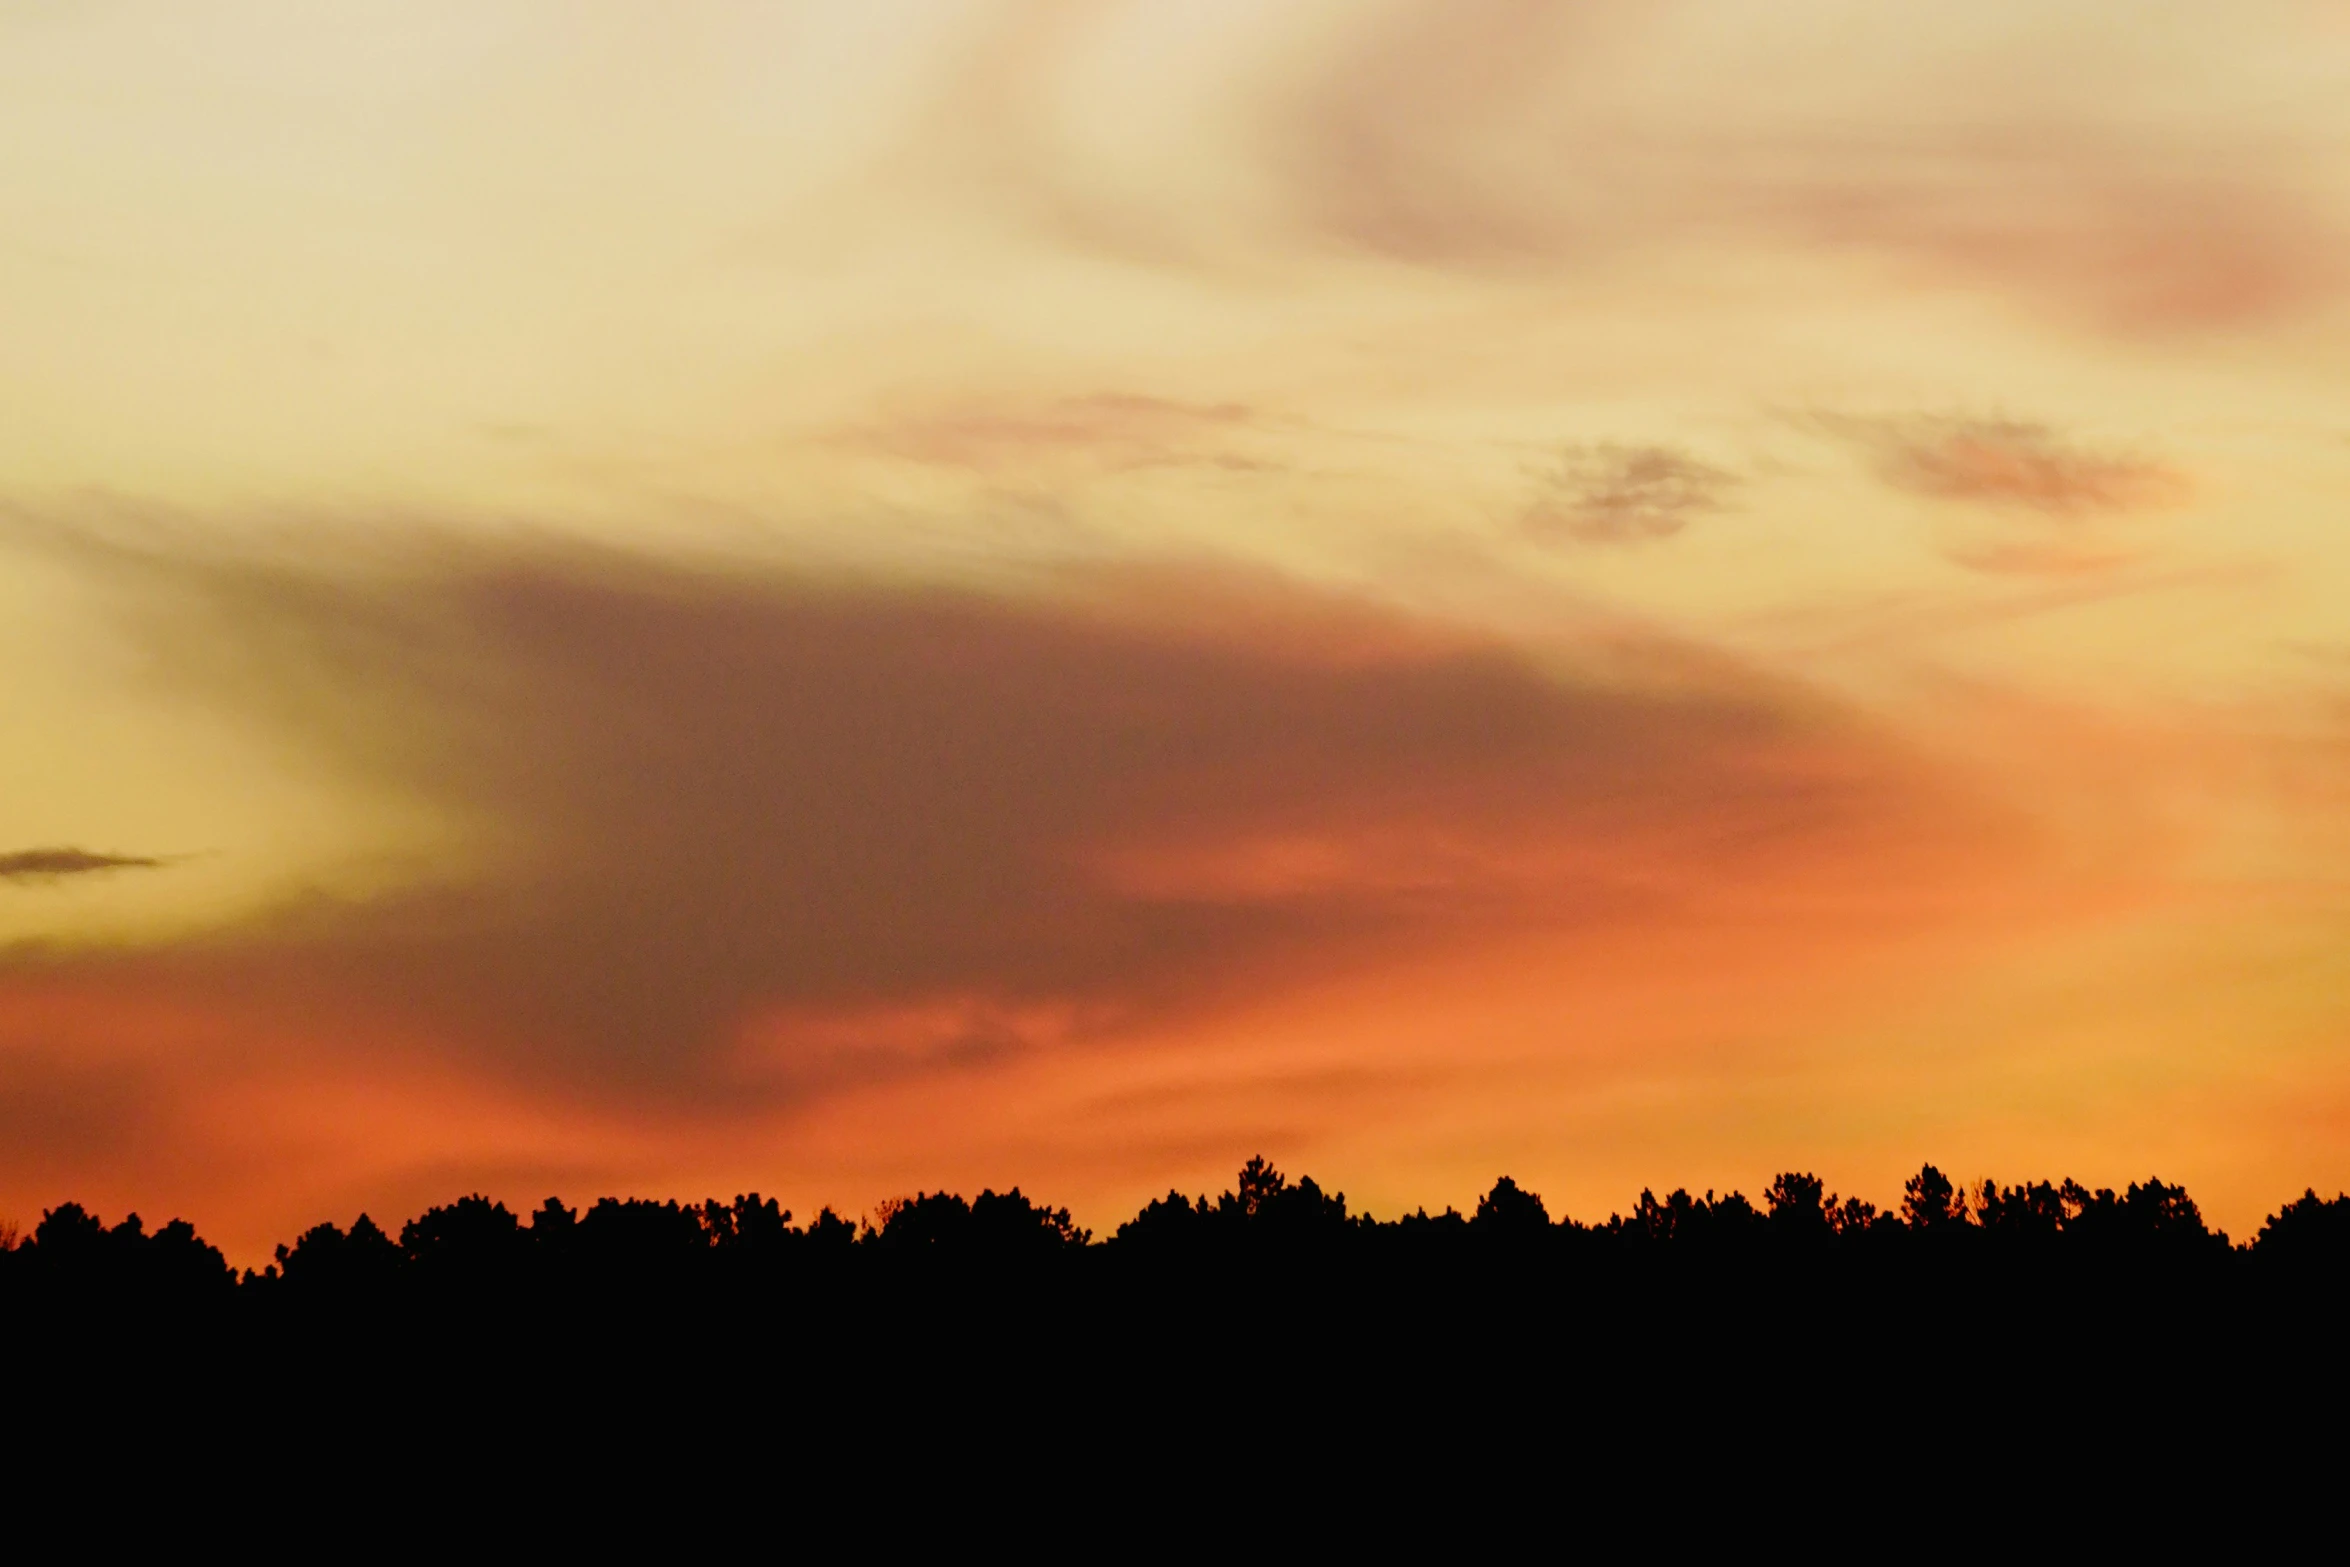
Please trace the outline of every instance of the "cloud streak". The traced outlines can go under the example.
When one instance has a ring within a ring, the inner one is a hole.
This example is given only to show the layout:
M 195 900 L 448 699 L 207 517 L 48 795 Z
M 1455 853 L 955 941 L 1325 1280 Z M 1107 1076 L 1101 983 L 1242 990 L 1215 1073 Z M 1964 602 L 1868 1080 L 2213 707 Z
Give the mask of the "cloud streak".
M 70 847 L 43 847 L 0 853 L 0 881 L 45 881 L 98 874 L 125 869 L 148 869 L 160 867 L 164 862 L 158 858 L 93 852 Z

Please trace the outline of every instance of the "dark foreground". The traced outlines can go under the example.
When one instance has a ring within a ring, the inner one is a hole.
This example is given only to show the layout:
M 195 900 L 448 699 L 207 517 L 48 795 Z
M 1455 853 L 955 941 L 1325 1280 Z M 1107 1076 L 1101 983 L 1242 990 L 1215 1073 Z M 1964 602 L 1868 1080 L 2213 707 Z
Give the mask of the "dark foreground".
M 581 1212 L 550 1201 L 525 1220 L 478 1195 L 426 1212 L 393 1236 L 370 1221 L 316 1227 L 241 1277 L 185 1225 L 106 1224 L 67 1204 L 0 1258 L 0 1319 L 16 1348 L 13 1399 L 49 1430 L 179 1452 L 259 1427 L 275 1442 L 387 1443 L 485 1463 L 657 1445 L 674 1460 L 728 1464 L 754 1451 L 831 1464 L 915 1453 L 963 1465 L 1029 1458 L 1074 1473 L 1115 1469 L 1139 1484 L 1161 1460 L 1276 1468 L 1314 1453 L 1504 1468 L 1612 1463 L 1634 1453 L 1779 1455 L 1793 1484 L 1834 1492 L 1826 1461 L 1948 1478 L 1952 1466 L 2019 1467 L 2014 1484 L 2132 1442 L 2156 1465 L 2215 1442 L 2248 1452 L 2336 1422 L 2350 1281 L 2350 1198 L 2303 1196 L 2240 1246 L 2209 1230 L 2184 1190 L 2151 1180 L 2115 1194 L 2062 1183 L 1960 1190 L 1927 1166 L 1893 1214 L 1833 1198 L 1808 1176 L 1781 1175 L 1761 1202 L 1678 1192 L 1597 1225 L 1559 1221 L 1506 1178 L 1475 1210 L 1378 1222 L 1348 1214 L 1343 1198 L 1253 1161 L 1219 1198 L 1162 1198 L 1102 1241 L 1019 1193 L 919 1194 L 855 1227 L 826 1211 L 805 1224 L 757 1195 L 696 1205 L 606 1199 Z
M 2185 1188 L 2150 1179 L 2119 1192 L 2066 1182 L 1958 1187 L 1929 1164 L 1907 1183 L 1897 1211 L 1834 1195 L 1805 1173 L 1776 1176 L 1759 1206 L 1741 1194 L 1643 1193 L 1633 1212 L 1595 1225 L 1551 1217 L 1539 1196 L 1502 1177 L 1471 1214 L 1420 1212 L 1387 1222 L 1355 1214 L 1309 1177 L 1294 1182 L 1258 1158 L 1216 1199 L 1169 1192 L 1102 1239 L 1020 1192 L 924 1193 L 887 1203 L 860 1226 L 825 1209 L 805 1224 L 757 1193 L 695 1204 L 604 1198 L 582 1212 L 551 1197 L 526 1219 L 478 1194 L 426 1211 L 392 1236 L 363 1213 L 349 1230 L 324 1222 L 276 1250 L 276 1263 L 239 1274 L 183 1220 L 150 1231 L 135 1213 L 111 1227 L 73 1202 L 48 1211 L 30 1237 L 0 1232 L 0 1307 L 228 1308 L 260 1321 L 372 1308 L 472 1310 L 525 1299 L 540 1307 L 668 1299 L 811 1300 L 979 1278 L 1049 1294 L 1130 1283 L 1158 1291 L 1229 1287 L 1238 1278 L 1346 1281 L 1348 1288 L 1440 1299 L 1464 1288 L 1622 1293 L 1697 1285 L 1848 1289 L 2038 1285 L 2240 1294 L 2267 1284 L 2330 1285 L 2350 1272 L 2350 1196 L 2289 1201 L 2244 1245 L 2208 1228 Z

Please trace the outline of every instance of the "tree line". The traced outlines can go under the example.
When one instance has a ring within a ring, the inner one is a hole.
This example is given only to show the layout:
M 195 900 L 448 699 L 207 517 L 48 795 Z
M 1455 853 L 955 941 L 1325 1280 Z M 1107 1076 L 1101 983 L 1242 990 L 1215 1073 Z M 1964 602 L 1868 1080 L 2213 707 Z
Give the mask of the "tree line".
M 1054 1270 L 1137 1269 L 1157 1277 L 1214 1274 L 1235 1266 L 1371 1273 L 1425 1283 L 1498 1265 L 1606 1279 L 1685 1269 L 1841 1278 L 1928 1268 L 1959 1276 L 2038 1270 L 2206 1281 L 2350 1273 L 2350 1196 L 2319 1198 L 2312 1189 L 2279 1209 L 2241 1246 L 2209 1227 L 2185 1188 L 2151 1178 L 2118 1191 L 2070 1181 L 1959 1185 L 1929 1163 L 1908 1181 L 1894 1210 L 1830 1192 L 1814 1174 L 1780 1173 L 1754 1202 L 1741 1193 L 1642 1192 L 1633 1210 L 1594 1224 L 1552 1217 L 1541 1197 L 1503 1176 L 1467 1215 L 1452 1209 L 1374 1220 L 1307 1176 L 1293 1181 L 1258 1156 L 1216 1197 L 1168 1192 L 1102 1238 L 1020 1191 L 924 1192 L 883 1204 L 860 1224 L 825 1209 L 801 1224 L 774 1199 L 754 1193 L 696 1203 L 606 1197 L 580 1210 L 551 1197 L 526 1217 L 478 1193 L 426 1210 L 393 1234 L 362 1213 L 349 1228 L 323 1222 L 276 1249 L 274 1263 L 238 1272 L 183 1219 L 149 1231 L 135 1213 L 110 1226 L 75 1202 L 49 1209 L 28 1236 L 0 1229 L 0 1301 L 52 1298 L 171 1301 L 227 1299 L 382 1301 L 431 1292 L 583 1292 L 675 1287 L 782 1288 L 931 1268 L 1053 1278 Z

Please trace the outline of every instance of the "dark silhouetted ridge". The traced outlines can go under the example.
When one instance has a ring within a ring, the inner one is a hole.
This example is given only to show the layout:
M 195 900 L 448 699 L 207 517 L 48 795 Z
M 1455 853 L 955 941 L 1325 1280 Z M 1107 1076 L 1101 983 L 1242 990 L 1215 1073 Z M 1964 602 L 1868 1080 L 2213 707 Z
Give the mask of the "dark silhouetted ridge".
M 1831 1192 L 1810 1173 L 1776 1175 L 1756 1203 L 1741 1193 L 1641 1192 L 1629 1212 L 1591 1223 L 1552 1215 L 1541 1197 L 1503 1176 L 1466 1216 L 1450 1209 L 1376 1220 L 1308 1177 L 1292 1180 L 1257 1157 L 1217 1196 L 1168 1192 L 1101 1239 L 1022 1191 L 922 1192 L 883 1203 L 860 1224 L 825 1209 L 806 1222 L 757 1192 L 698 1204 L 605 1197 L 579 1210 L 550 1197 L 526 1218 L 480 1192 L 425 1211 L 391 1232 L 364 1213 L 348 1228 L 322 1222 L 276 1250 L 276 1262 L 239 1275 L 181 1219 L 150 1232 L 135 1214 L 110 1227 L 73 1202 L 48 1211 L 31 1234 L 0 1247 L 0 1301 L 21 1306 L 47 1300 L 239 1310 L 496 1302 L 579 1303 L 614 1297 L 747 1295 L 833 1285 L 914 1289 L 966 1277 L 1032 1289 L 1079 1288 L 1084 1281 L 1150 1279 L 1156 1287 L 1228 1281 L 1238 1269 L 1298 1281 L 1324 1276 L 1395 1290 L 1458 1288 L 1494 1273 L 1610 1287 L 1701 1275 L 1714 1283 L 1852 1289 L 1893 1281 L 1959 1286 L 2014 1279 L 2231 1289 L 2350 1277 L 2350 1197 L 2306 1194 L 2282 1207 L 2245 1245 L 2209 1228 L 2186 1190 L 2153 1178 L 2118 1191 L 2067 1181 L 1961 1185 L 1930 1164 L 1909 1180 L 1894 1211 Z
M 368 1215 L 306 1229 L 260 1270 L 238 1273 L 186 1223 L 104 1222 L 71 1202 L 50 1210 L 27 1237 L 0 1233 L 0 1323 L 23 1349 L 13 1393 L 53 1428 L 149 1433 L 156 1443 L 209 1444 L 229 1420 L 281 1450 L 305 1431 L 500 1464 L 562 1452 L 593 1463 L 595 1442 L 745 1441 L 724 1451 L 821 1465 L 902 1447 L 1011 1465 L 1040 1451 L 1100 1475 L 1125 1452 L 1192 1453 L 1306 1431 L 1363 1461 L 1409 1451 L 1450 1463 L 1523 1429 L 1543 1434 L 1503 1459 L 1593 1464 L 1644 1451 L 1839 1451 L 1874 1464 L 1885 1433 L 2122 1440 L 2275 1436 L 2344 1385 L 2338 1306 L 2350 1277 L 2350 1195 L 2290 1201 L 2242 1246 L 2210 1228 L 2185 1189 L 2153 1178 L 2116 1191 L 2067 1181 L 1963 1185 L 1926 1165 L 1887 1212 L 1799 1171 L 1777 1174 L 1761 1194 L 1642 1191 L 1628 1212 L 1581 1222 L 1505 1176 L 1468 1212 L 1363 1216 L 1339 1193 L 1254 1158 L 1216 1195 L 1167 1192 L 1101 1238 L 1023 1191 L 914 1192 L 854 1223 L 826 1208 L 801 1222 L 776 1199 L 545 1201 L 524 1213 L 474 1192 L 389 1228 Z

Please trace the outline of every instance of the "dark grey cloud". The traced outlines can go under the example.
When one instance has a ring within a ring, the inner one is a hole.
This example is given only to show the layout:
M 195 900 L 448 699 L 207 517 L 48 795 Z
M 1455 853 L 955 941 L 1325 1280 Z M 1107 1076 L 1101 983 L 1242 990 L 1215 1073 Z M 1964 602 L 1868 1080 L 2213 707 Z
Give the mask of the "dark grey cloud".
M 127 869 L 157 868 L 165 862 L 153 857 L 100 853 L 70 847 L 42 847 L 0 853 L 0 880 L 45 880 Z
M 1569 447 L 1556 470 L 1545 477 L 1543 491 L 1527 512 L 1526 525 L 1539 535 L 1588 543 L 1621 544 L 1668 537 L 1683 530 L 1694 517 L 1721 509 L 1723 493 L 1737 482 L 1732 475 L 1673 448 L 1652 445 Z
M 316 900 L 235 932 L 159 954 L 86 959 L 128 986 L 171 983 L 336 1017 L 388 1018 L 494 1069 L 598 1092 L 725 1098 L 749 1092 L 729 1064 L 747 1019 L 801 1020 L 764 1094 L 1021 1047 L 1029 1019 L 1049 1013 L 1095 1035 L 1271 992 L 1429 945 L 1656 912 L 1691 888 L 1816 862 L 1846 836 L 1934 816 L 1932 781 L 1853 723 L 1799 692 L 1678 644 L 1612 645 L 1589 671 L 1539 666 L 1506 647 L 1266 582 L 1176 571 L 1019 596 L 683 568 L 583 549 L 448 548 L 350 568 L 114 551 L 87 564 L 113 582 L 125 624 L 185 699 L 219 707 L 375 789 L 398 788 L 478 825 L 493 851 L 430 887 L 358 905 Z M 915 1014 L 947 1018 L 864 1048 L 855 1018 Z

